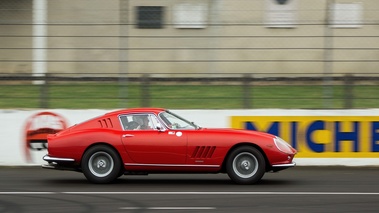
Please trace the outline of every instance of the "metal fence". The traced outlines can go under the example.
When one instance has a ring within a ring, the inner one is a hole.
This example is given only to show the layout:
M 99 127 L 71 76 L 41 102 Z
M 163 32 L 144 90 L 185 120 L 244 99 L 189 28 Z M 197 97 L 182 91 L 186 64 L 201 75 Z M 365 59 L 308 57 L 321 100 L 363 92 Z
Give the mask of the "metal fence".
M 0 71 L 1 77 L 0 108 L 84 108 L 88 107 L 107 108 L 142 106 L 158 106 L 172 108 L 340 108 L 362 108 L 377 107 L 377 81 L 379 62 L 379 0 L 362 0 L 358 2 L 347 2 L 343 0 L 209 0 L 54 0 L 1 0 L 0 5 Z
M 175 109 L 242 109 L 265 108 L 330 109 L 378 108 L 379 102 L 379 75 L 362 76 L 354 76 L 350 74 L 340 75 L 334 75 L 327 78 L 310 76 L 304 73 L 302 77 L 267 77 L 267 73 L 261 74 L 232 73 L 228 74 L 221 73 L 211 77 L 209 73 L 197 74 L 182 74 L 176 77 L 163 77 L 166 73 L 148 74 L 134 74 L 122 75 L 109 73 L 105 74 L 66 74 L 49 74 L 42 77 L 40 76 L 5 74 L 0 75 L 0 108 L 69 108 L 73 109 L 88 108 L 105 108 L 109 109 L 131 107 L 159 107 Z

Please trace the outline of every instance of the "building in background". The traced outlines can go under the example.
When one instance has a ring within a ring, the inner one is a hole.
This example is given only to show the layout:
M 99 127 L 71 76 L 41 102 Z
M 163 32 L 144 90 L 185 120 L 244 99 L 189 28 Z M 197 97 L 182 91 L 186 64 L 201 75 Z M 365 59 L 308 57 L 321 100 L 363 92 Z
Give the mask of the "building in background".
M 181 73 L 207 73 L 214 75 L 221 73 L 252 73 L 299 76 L 304 75 L 321 75 L 339 73 L 366 74 L 378 72 L 379 58 L 379 1 L 373 0 L 348 1 L 344 0 L 164 0 L 80 0 L 73 1 L 54 0 L 1 0 L 0 5 L 0 73 L 37 73 L 41 71 L 36 64 L 42 65 L 47 73 L 103 74 L 112 73 L 159 73 L 166 76 L 174 76 Z M 35 6 L 37 1 L 45 5 L 44 9 Z M 41 20 L 35 18 L 42 14 Z

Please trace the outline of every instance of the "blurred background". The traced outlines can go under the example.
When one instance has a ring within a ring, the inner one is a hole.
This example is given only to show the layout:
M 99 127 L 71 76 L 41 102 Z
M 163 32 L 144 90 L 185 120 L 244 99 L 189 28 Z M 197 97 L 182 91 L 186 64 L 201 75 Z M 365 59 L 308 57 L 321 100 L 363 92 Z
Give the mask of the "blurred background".
M 180 109 L 227 109 L 280 108 L 325 109 L 379 108 L 379 1 L 373 0 L 160 0 L 0 0 L 0 108 L 56 108 L 79 109 L 87 108 L 160 107 Z

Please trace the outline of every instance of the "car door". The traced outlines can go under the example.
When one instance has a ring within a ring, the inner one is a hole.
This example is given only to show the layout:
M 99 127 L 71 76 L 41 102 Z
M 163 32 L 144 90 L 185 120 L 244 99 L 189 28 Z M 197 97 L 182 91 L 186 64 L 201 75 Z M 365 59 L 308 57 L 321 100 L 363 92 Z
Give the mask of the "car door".
M 149 115 L 150 122 L 153 123 L 152 128 L 143 130 L 138 129 L 132 130 L 124 130 L 121 136 L 123 143 L 127 152 L 135 164 L 143 164 L 148 165 L 152 164 L 164 166 L 179 165 L 184 165 L 186 160 L 187 146 L 187 135 L 180 131 L 176 131 L 166 130 L 162 131 L 162 129 L 158 130 L 156 126 L 157 121 L 154 115 Z
M 184 164 L 186 159 L 187 145 L 187 135 L 176 132 L 170 131 L 161 132 L 157 130 L 136 130 L 134 131 L 125 131 L 122 137 L 123 142 L 127 152 L 131 158 L 135 163 L 142 164 Z

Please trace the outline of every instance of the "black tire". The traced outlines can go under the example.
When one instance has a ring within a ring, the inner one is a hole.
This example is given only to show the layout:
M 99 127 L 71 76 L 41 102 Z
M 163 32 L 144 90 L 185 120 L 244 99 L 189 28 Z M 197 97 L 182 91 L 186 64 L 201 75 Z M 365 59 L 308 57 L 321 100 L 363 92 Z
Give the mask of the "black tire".
M 120 172 L 122 169 L 122 165 L 121 160 L 117 152 L 112 148 L 108 146 L 104 145 L 99 145 L 92 147 L 85 152 L 83 156 L 81 164 L 83 173 L 87 179 L 89 181 L 93 183 L 109 183 L 115 180 L 119 177 Z
M 260 151 L 253 147 L 247 146 L 241 146 L 231 151 L 227 158 L 226 163 L 226 170 L 228 175 L 235 183 L 242 184 L 253 184 L 259 181 L 263 176 L 265 172 L 265 161 L 264 157 Z

